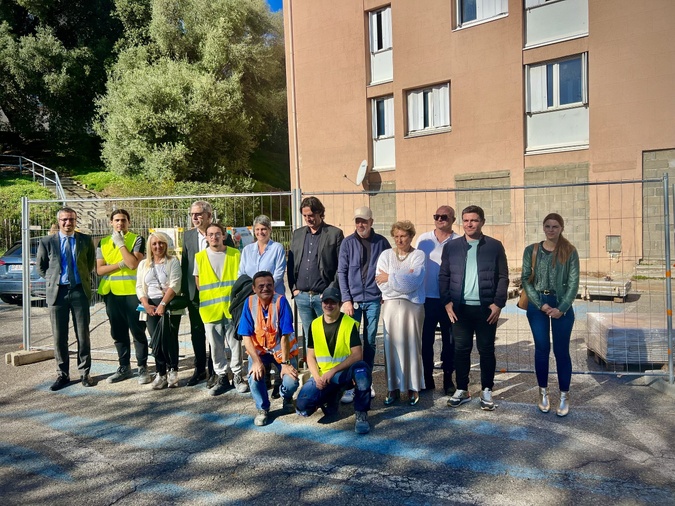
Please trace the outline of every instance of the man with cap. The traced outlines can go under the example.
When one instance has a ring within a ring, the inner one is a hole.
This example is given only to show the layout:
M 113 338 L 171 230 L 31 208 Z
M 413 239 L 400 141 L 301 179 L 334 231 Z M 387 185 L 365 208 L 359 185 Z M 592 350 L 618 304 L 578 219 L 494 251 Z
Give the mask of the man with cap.
M 363 361 L 373 370 L 376 347 L 376 338 L 381 305 L 382 294 L 375 280 L 377 261 L 382 252 L 391 248 L 389 241 L 383 236 L 374 232 L 372 227 L 374 222 L 371 209 L 364 206 L 356 209 L 354 214 L 355 232 L 344 239 L 340 247 L 338 262 L 338 279 L 343 303 L 340 310 L 361 324 L 363 317 Z M 354 398 L 354 389 L 347 389 L 342 398 L 342 403 L 351 403 Z M 371 386 L 371 397 L 375 396 L 374 390 Z
M 296 412 L 302 416 L 310 416 L 320 407 L 327 416 L 337 413 L 340 396 L 345 389 L 355 387 L 354 405 L 356 418 L 355 423 L 355 433 L 366 434 L 371 430 L 367 418 L 367 412 L 370 408 L 371 370 L 362 359 L 363 353 L 358 330 L 358 324 L 352 317 L 340 312 L 341 294 L 337 288 L 330 287 L 325 289 L 321 297 L 323 315 L 312 321 L 308 336 L 306 361 L 312 377 L 302 386 L 296 401 Z
M 441 205 L 433 216 L 435 229 L 420 235 L 416 247 L 426 254 L 425 285 L 426 298 L 424 305 L 425 316 L 422 334 L 422 358 L 426 389 L 435 390 L 435 383 L 433 375 L 434 363 L 434 345 L 437 326 L 440 326 L 442 340 L 441 357 L 443 372 L 443 389 L 446 395 L 452 395 L 456 390 L 452 377 L 454 369 L 454 344 L 452 338 L 451 322 L 440 298 L 439 283 L 439 274 L 441 262 L 441 255 L 445 244 L 460 237 L 452 228 L 455 221 L 455 210 L 447 205 Z

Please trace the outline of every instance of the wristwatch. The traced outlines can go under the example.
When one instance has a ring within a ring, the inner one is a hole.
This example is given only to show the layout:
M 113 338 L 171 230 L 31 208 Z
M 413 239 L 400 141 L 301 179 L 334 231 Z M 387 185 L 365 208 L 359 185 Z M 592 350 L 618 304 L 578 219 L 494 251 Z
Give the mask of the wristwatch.
M 283 365 L 291 365 L 291 361 L 289 360 L 285 360 L 287 361 L 283 361 L 282 364 Z
M 159 303 L 159 305 L 164 306 L 168 305 L 165 303 L 167 302 L 162 301 Z

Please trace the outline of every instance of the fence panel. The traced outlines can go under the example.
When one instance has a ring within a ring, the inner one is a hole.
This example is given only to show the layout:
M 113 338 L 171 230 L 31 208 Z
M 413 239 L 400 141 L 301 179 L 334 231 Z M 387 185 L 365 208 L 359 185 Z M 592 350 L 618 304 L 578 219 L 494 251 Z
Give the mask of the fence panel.
M 558 212 L 565 220 L 565 235 L 576 247 L 580 255 L 581 271 L 579 295 L 573 306 L 576 318 L 571 345 L 574 372 L 579 373 L 608 373 L 665 375 L 669 356 L 666 295 L 664 184 L 662 179 L 597 183 L 585 181 L 569 184 L 533 185 L 507 188 L 494 186 L 468 187 L 422 191 L 401 190 L 341 193 L 336 192 L 302 193 L 318 196 L 326 207 L 326 221 L 344 228 L 346 234 L 353 232 L 352 222 L 353 210 L 360 205 L 369 205 L 373 211 L 376 231 L 388 237 L 391 223 L 406 218 L 414 223 L 418 234 L 434 229 L 433 214 L 440 205 L 452 205 L 459 215 L 453 229 L 461 234 L 461 209 L 470 204 L 480 205 L 485 210 L 486 222 L 482 232 L 501 241 L 505 247 L 509 264 L 511 298 L 501 313 L 496 341 L 498 370 L 505 372 L 533 371 L 533 343 L 525 312 L 516 307 L 523 252 L 526 245 L 543 240 L 542 220 L 549 212 Z M 555 360 L 551 356 L 550 371 L 555 375 Z M 477 354 L 472 363 L 478 364 Z

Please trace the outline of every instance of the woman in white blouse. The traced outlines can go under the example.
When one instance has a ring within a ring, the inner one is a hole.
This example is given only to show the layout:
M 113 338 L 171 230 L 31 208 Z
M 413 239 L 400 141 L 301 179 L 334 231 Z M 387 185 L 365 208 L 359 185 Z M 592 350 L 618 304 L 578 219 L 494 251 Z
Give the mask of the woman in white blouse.
M 421 342 L 424 312 L 425 291 L 424 287 L 425 271 L 425 253 L 412 247 L 412 240 L 416 232 L 413 224 L 409 221 L 398 221 L 392 225 L 391 231 L 396 247 L 383 252 L 378 259 L 376 281 L 382 293 L 383 304 L 382 315 L 384 326 L 384 341 L 385 363 L 388 386 L 388 394 L 384 401 L 384 405 L 391 405 L 398 399 L 401 391 L 407 390 L 409 403 L 412 407 L 419 402 L 419 391 L 425 388 L 421 350 Z
M 260 215 L 255 218 L 253 222 L 253 233 L 257 240 L 243 248 L 239 266 L 238 276 L 245 274 L 252 278 L 257 272 L 264 271 L 268 271 L 273 274 L 275 283 L 275 292 L 282 295 L 285 295 L 284 276 L 286 269 L 286 254 L 283 245 L 272 240 L 271 237 L 272 227 L 270 218 L 265 215 Z
M 151 337 L 159 324 L 161 316 L 165 314 L 168 304 L 180 290 L 181 282 L 181 269 L 179 260 L 169 253 L 169 238 L 164 232 L 153 232 L 148 238 L 148 242 L 151 253 L 148 258 L 141 261 L 138 267 L 136 289 L 137 296 L 144 308 L 147 315 L 147 326 Z M 179 351 L 178 334 L 181 317 L 185 310 L 171 311 L 170 318 L 171 332 L 169 336 L 165 336 L 153 350 L 157 373 L 152 384 L 152 389 L 159 390 L 167 387 L 174 388 L 178 386 L 178 355 Z M 141 319 L 145 314 L 141 313 Z

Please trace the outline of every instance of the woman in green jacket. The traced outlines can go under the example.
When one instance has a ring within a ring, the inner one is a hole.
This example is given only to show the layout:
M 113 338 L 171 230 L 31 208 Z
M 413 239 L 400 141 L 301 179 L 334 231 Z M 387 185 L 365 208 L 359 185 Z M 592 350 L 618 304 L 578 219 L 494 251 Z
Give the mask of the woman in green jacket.
M 534 244 L 527 246 L 523 254 L 522 285 L 528 297 L 527 317 L 533 334 L 535 346 L 535 370 L 539 388 L 538 407 L 543 413 L 548 413 L 550 409 L 547 386 L 548 380 L 550 347 L 552 339 L 560 392 L 560 403 L 556 412 L 558 416 L 566 416 L 569 410 L 569 389 L 571 380 L 572 366 L 569 349 L 571 334 L 575 318 L 572 305 L 578 291 L 579 281 L 579 258 L 577 250 L 562 234 L 564 227 L 564 220 L 558 213 L 550 213 L 543 219 L 543 228 L 546 239 L 538 244 L 534 266 L 534 275 L 531 279 Z

